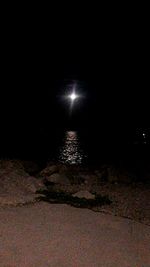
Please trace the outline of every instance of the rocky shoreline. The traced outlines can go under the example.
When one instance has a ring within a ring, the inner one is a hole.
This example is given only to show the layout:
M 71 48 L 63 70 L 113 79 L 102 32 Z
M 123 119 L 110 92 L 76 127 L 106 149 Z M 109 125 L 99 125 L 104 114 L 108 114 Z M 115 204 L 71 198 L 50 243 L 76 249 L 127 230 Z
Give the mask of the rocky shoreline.
M 109 165 L 103 165 L 96 169 L 90 169 L 79 166 L 68 166 L 61 164 L 48 163 L 42 170 L 33 162 L 14 160 L 0 160 L 0 207 L 4 207 L 10 205 L 16 206 L 19 205 L 24 205 L 28 203 L 34 203 L 39 200 L 39 197 L 43 196 L 42 191 L 52 192 L 58 195 L 56 196 L 66 195 L 70 197 L 72 202 L 72 196 L 74 196 L 88 204 L 88 199 L 97 197 L 101 198 L 106 197 L 110 202 L 108 203 L 98 204 L 90 206 L 86 206 L 96 212 L 103 212 L 118 216 L 129 218 L 145 224 L 150 225 L 150 184 L 149 180 L 142 182 L 142 180 L 137 179 L 136 174 L 126 169 L 116 167 Z

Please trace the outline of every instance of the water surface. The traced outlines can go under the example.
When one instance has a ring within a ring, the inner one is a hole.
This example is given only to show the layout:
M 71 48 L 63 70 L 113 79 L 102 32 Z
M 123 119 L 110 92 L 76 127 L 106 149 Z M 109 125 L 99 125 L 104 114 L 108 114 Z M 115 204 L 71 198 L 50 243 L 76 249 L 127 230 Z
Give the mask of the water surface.
M 83 161 L 85 157 L 85 153 L 81 147 L 80 140 L 77 132 L 75 131 L 66 131 L 66 132 L 61 145 L 58 153 L 58 157 L 59 161 L 68 164 L 81 164 Z

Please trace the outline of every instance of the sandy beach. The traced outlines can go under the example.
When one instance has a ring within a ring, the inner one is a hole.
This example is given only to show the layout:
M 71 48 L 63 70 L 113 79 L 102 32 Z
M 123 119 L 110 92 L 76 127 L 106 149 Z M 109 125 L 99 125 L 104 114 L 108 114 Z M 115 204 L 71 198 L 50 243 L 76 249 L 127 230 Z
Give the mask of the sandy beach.
M 35 204 L 18 207 L 4 207 L 0 209 L 0 266 L 3 267 L 88 267 L 137 267 L 141 266 L 146 267 L 150 266 L 150 227 L 130 220 L 100 213 L 97 213 L 90 210 L 71 207 L 67 205 L 51 204 L 41 202 Z

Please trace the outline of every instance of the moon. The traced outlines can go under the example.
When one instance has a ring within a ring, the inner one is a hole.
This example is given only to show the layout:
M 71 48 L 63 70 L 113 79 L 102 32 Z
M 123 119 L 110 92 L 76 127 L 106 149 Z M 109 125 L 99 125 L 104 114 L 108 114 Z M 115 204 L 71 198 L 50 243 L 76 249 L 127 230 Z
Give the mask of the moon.
M 68 97 L 70 98 L 72 102 L 79 97 L 78 96 L 75 92 L 74 92 Z

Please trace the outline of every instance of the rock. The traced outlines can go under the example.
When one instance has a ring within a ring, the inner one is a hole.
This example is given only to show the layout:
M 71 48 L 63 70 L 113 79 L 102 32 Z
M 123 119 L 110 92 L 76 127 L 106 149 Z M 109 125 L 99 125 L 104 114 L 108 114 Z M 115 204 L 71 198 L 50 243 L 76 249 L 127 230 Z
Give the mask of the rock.
M 22 165 L 21 161 L 15 160 L 0 160 L 0 175 L 3 175 L 4 172 L 4 174 L 7 173 L 12 172 L 12 171 L 18 174 L 25 175 L 26 175 L 26 173 L 24 169 L 23 164 Z
M 68 167 L 65 165 L 62 164 L 58 166 L 59 170 L 60 175 L 61 174 L 64 174 L 69 172 L 69 167 Z
M 135 175 L 132 174 L 126 170 L 121 169 L 112 167 L 110 167 L 107 169 L 108 173 L 108 182 L 113 183 L 124 183 L 129 184 L 135 181 L 136 178 Z
M 93 185 L 93 184 L 97 184 L 99 180 L 99 179 L 96 175 L 91 173 L 92 174 L 88 174 L 80 173 L 79 175 L 81 182 L 84 182 L 84 184 Z
M 81 198 L 90 199 L 95 199 L 95 195 L 90 193 L 90 192 L 82 190 L 83 191 L 79 191 L 71 196 Z
M 21 174 L 26 175 L 24 174 L 29 174 L 31 175 L 37 173 L 39 171 L 39 167 L 38 166 L 35 162 L 26 160 L 0 160 L 0 174 L 3 170 L 5 173 L 6 169 L 8 171 L 12 171 Z
M 52 175 L 53 174 L 58 172 L 59 170 L 58 165 L 51 165 L 49 166 L 48 166 L 40 172 L 40 176 L 42 177 L 46 177 L 47 179 L 47 177 Z
M 107 169 L 106 168 L 104 169 L 104 168 L 99 170 L 95 170 L 95 172 L 94 172 L 97 177 L 98 184 L 100 182 L 106 182 L 107 180 L 107 175 L 108 177 L 107 173 Z
M 0 205 L 3 205 L 10 204 L 14 205 L 22 203 L 26 203 L 30 201 L 34 201 L 37 196 L 35 193 L 36 191 L 41 189 L 45 189 L 43 182 L 43 181 L 32 176 L 25 172 L 24 168 L 22 166 L 19 161 L 14 161 L 6 160 L 4 161 L 0 161 Z
M 29 161 L 25 160 L 20 162 L 22 163 L 22 164 L 26 172 L 30 174 L 31 175 L 33 175 L 39 172 L 39 168 L 38 164 L 32 161 Z
M 40 172 L 39 177 L 46 179 L 47 181 L 62 184 L 80 184 L 84 182 L 84 178 L 80 177 L 80 174 L 75 170 L 77 169 L 73 169 L 72 166 L 67 166 L 64 164 L 58 164 L 54 165 L 50 165 L 45 168 L 45 169 Z
M 102 178 L 102 172 L 98 171 L 100 170 L 95 170 L 95 172 L 94 172 L 96 176 L 100 179 Z
M 68 180 L 67 176 L 59 174 L 60 173 L 55 173 L 51 175 L 46 177 L 46 179 L 50 182 L 52 182 L 58 184 L 69 185 L 70 183 L 69 178 Z

